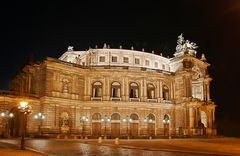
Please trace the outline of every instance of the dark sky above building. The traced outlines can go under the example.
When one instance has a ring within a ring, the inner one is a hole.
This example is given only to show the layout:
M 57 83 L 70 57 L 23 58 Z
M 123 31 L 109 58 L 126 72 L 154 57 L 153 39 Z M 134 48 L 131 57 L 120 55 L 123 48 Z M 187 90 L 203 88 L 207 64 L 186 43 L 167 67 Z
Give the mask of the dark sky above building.
M 112 48 L 117 48 L 121 45 L 128 50 L 132 46 L 139 50 L 143 48 L 149 52 L 153 50 L 158 54 L 163 53 L 163 55 L 172 57 L 176 46 L 177 36 L 182 32 L 185 38 L 199 45 L 198 54 L 205 53 L 208 61 L 211 65 L 210 69 L 210 73 L 213 78 L 211 86 L 211 96 L 218 106 L 217 109 L 217 119 L 222 120 L 226 119 L 240 123 L 240 116 L 238 113 L 240 109 L 239 95 L 240 65 L 240 47 L 240 0 L 183 0 L 153 1 L 149 0 L 147 1 L 109 1 L 93 2 L 49 1 L 45 3 L 41 1 L 24 2 L 22 1 L 11 1 L 0 4 L 1 29 L 1 42 L 0 89 L 6 89 L 11 78 L 26 62 L 28 57 L 34 53 L 34 60 L 40 60 L 48 56 L 57 58 L 64 53 L 69 45 L 73 45 L 75 50 L 83 50 L 96 45 L 100 47 L 107 42 Z

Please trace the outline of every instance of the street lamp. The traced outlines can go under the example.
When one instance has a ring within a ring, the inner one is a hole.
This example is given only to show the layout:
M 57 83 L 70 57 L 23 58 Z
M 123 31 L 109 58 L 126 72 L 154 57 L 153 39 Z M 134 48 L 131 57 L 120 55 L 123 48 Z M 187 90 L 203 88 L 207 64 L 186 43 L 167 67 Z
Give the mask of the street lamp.
M 111 121 L 111 119 L 105 115 L 101 120 L 102 123 L 103 121 L 105 126 L 104 131 L 104 137 L 106 140 L 107 135 L 106 134 L 106 127 L 107 123 Z
M 42 113 L 40 112 L 34 116 L 34 119 L 38 120 L 40 122 L 38 126 L 38 131 L 40 136 L 42 136 L 41 128 L 42 120 L 46 119 L 45 118 L 45 115 Z
M 9 135 L 9 119 L 14 117 L 14 114 L 10 112 L 7 110 L 6 112 L 2 112 L 0 113 L 0 117 L 4 118 L 5 120 L 6 118 L 5 123 L 6 121 L 5 130 L 5 135 L 8 139 Z
M 26 115 L 30 113 L 31 113 L 31 107 L 27 104 L 29 103 L 25 101 L 21 101 L 19 104 L 18 108 L 20 112 L 21 114 L 22 112 L 22 124 L 21 129 L 22 127 L 21 132 L 22 132 L 21 141 L 21 150 L 25 150 L 25 143 L 24 139 L 25 135 L 26 124 L 27 120 L 25 118 Z
M 84 114 L 81 118 L 80 116 L 80 123 L 83 123 L 82 128 L 82 138 L 84 135 L 84 129 L 85 123 L 89 121 L 88 116 L 87 118 Z
M 122 119 L 124 120 L 122 121 L 127 123 L 127 137 L 129 140 L 129 129 L 128 131 L 129 127 L 129 123 L 133 122 L 132 121 L 132 120 L 127 114 L 126 118 Z
M 149 132 L 149 125 L 148 124 L 153 122 L 153 120 L 151 118 L 147 117 L 145 117 L 144 120 L 145 123 L 147 123 L 147 129 L 148 135 L 150 138 L 152 134 L 150 133 Z

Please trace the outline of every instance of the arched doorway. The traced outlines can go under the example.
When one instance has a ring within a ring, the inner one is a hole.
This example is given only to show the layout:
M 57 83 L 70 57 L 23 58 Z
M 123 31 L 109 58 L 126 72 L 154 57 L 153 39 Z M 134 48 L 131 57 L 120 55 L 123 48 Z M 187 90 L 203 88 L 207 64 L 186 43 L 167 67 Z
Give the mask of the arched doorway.
M 139 118 L 137 114 L 135 113 L 134 113 L 130 115 L 130 117 L 132 120 L 132 122 L 130 122 L 130 136 L 133 137 L 137 137 L 138 136 Z
M 155 117 L 152 113 L 147 116 L 147 121 L 146 119 L 147 123 L 147 130 L 148 134 L 150 137 L 155 136 Z
M 169 127 L 170 119 L 168 115 L 166 114 L 165 113 L 163 120 L 164 134 L 164 136 L 169 136 L 169 129 L 170 131 Z
M 111 137 L 116 138 L 114 137 L 119 137 L 120 135 L 120 115 L 117 113 L 113 113 L 111 116 Z
M 203 111 L 201 111 L 201 121 L 206 129 L 207 126 L 207 116 L 205 112 Z
M 206 129 L 208 125 L 207 124 L 207 116 L 205 111 L 201 111 L 201 121 L 200 125 L 201 131 L 202 129 L 201 135 L 206 135 Z
M 101 114 L 99 113 L 94 113 L 92 116 L 92 136 L 98 137 L 101 136 Z

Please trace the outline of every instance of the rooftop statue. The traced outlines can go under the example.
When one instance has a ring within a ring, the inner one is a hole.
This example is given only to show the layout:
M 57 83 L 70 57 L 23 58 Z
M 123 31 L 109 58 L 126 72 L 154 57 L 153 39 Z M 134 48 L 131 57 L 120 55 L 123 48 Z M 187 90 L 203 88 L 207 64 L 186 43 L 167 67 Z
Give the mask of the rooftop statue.
M 73 46 L 68 46 L 68 51 L 73 51 Z
M 195 44 L 197 43 L 191 42 L 189 40 L 185 40 L 182 33 L 178 36 L 177 44 L 178 44 L 176 47 L 176 51 L 179 52 L 183 50 L 194 50 L 199 47 Z

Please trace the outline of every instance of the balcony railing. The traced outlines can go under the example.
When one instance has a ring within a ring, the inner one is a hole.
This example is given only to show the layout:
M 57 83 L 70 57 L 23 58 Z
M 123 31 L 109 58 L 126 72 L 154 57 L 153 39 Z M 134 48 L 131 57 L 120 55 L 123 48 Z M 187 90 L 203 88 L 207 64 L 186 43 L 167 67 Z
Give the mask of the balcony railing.
M 121 98 L 119 97 L 111 97 L 111 101 L 121 101 Z
M 130 98 L 130 102 L 140 102 L 140 98 Z
M 157 102 L 157 99 L 147 99 L 148 102 Z
M 172 104 L 172 101 L 170 100 L 163 100 L 162 102 L 165 104 Z
M 102 97 L 91 97 L 91 101 L 102 101 Z

